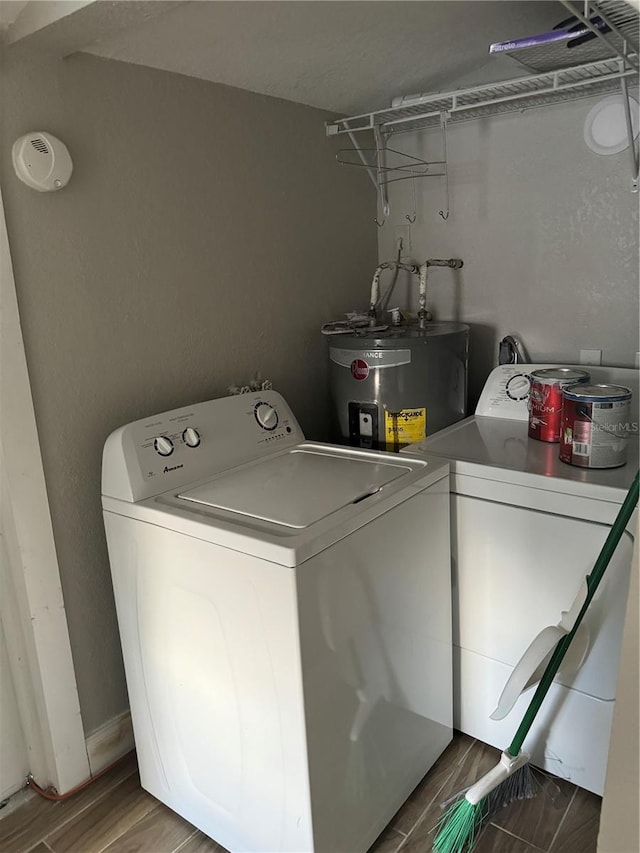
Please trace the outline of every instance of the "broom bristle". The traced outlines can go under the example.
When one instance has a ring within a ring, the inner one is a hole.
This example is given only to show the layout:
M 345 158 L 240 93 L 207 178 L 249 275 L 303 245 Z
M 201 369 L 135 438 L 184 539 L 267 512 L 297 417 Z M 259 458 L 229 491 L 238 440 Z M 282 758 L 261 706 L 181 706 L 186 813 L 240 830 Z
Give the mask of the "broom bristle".
M 441 817 L 436 827 L 437 831 L 433 844 L 433 853 L 461 853 L 472 849 L 478 834 L 488 814 L 486 798 L 473 806 L 464 796 L 462 798 L 450 806 Z
M 487 797 L 488 801 L 487 808 L 490 814 L 494 814 L 498 810 L 516 800 L 532 799 L 536 796 L 540 788 L 540 784 L 534 775 L 531 766 L 527 763 L 508 777 L 493 791 Z
M 500 809 L 516 800 L 529 799 L 535 797 L 541 785 L 535 777 L 528 762 L 501 782 L 497 787 L 475 805 L 469 802 L 463 792 L 458 797 L 445 811 L 436 825 L 436 834 L 432 848 L 435 853 L 470 853 L 476 844 L 480 832 L 486 822 Z

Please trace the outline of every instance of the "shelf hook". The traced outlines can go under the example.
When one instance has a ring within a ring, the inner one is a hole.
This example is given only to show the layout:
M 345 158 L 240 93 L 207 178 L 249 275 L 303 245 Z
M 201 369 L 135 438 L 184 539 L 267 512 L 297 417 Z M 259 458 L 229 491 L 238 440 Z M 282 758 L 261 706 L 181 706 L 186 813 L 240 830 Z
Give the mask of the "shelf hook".
M 406 214 L 404 218 L 411 224 L 415 224 L 417 217 L 416 188 L 415 181 L 416 183 L 415 172 L 413 168 L 411 170 L 411 191 L 413 207 L 413 214 Z
M 379 222 L 377 218 L 377 217 L 373 220 L 378 227 L 379 228 L 383 227 L 386 221 L 386 218 L 383 219 L 382 222 Z
M 449 115 L 446 111 L 441 113 L 440 119 L 441 123 L 444 160 L 445 164 L 445 182 L 446 204 L 446 214 L 443 210 L 439 210 L 439 214 L 445 222 L 449 217 L 450 209 L 449 184 L 448 158 L 447 153 L 447 124 Z

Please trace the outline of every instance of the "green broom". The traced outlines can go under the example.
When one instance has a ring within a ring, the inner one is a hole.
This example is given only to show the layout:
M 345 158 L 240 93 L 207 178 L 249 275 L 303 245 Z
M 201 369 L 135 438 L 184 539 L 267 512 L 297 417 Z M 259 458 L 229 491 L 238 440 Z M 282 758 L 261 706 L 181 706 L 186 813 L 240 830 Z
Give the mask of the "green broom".
M 435 853 L 469 853 L 474 847 L 482 827 L 486 820 L 500 808 L 515 800 L 531 797 L 534 786 L 528 755 L 521 748 L 564 657 L 584 616 L 638 501 L 640 471 L 638 472 L 617 515 L 591 573 L 586 579 L 588 591 L 581 609 L 571 630 L 560 639 L 550 659 L 517 731 L 510 745 L 502 754 L 499 763 L 455 801 L 444 813 L 437 825 L 437 832 L 432 848 Z

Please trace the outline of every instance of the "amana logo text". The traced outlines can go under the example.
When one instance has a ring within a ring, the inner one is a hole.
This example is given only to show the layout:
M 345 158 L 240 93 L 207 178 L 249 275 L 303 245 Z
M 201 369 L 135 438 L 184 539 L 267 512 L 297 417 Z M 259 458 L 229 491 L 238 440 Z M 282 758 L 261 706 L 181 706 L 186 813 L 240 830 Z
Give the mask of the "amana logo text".
M 172 466 L 173 467 L 165 466 L 163 470 L 164 472 L 165 473 L 169 473 L 168 472 L 177 470 L 182 468 L 185 466 L 182 464 L 178 464 L 180 465 Z

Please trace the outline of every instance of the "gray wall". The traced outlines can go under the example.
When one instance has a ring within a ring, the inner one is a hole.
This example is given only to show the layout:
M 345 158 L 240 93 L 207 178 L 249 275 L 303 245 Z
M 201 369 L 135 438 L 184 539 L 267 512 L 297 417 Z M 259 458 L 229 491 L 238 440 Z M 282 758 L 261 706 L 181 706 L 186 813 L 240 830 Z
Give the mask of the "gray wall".
M 578 362 L 580 349 L 602 349 L 602 364 L 632 366 L 638 349 L 638 194 L 632 194 L 629 150 L 610 156 L 597 155 L 587 148 L 583 136 L 584 119 L 600 98 L 591 98 L 549 107 L 459 124 L 448 129 L 451 214 L 445 222 L 438 213 L 445 205 L 445 178 L 434 177 L 415 180 L 415 204 L 410 180 L 391 184 L 391 216 L 379 233 L 380 260 L 393 258 L 399 225 L 407 226 L 406 215 L 419 215 L 411 230 L 413 258 L 460 256 L 465 266 L 459 274 L 433 269 L 428 281 L 428 301 L 438 319 L 460 319 L 471 324 L 470 381 L 473 401 L 491 368 L 496 365 L 499 338 L 512 332 L 522 340 L 533 360 Z M 439 130 L 399 135 L 392 147 L 430 159 L 442 159 L 442 142 Z M 415 304 L 416 283 L 410 298 L 405 280 L 400 282 L 398 302 Z
M 362 171 L 339 168 L 333 157 L 338 144 L 325 138 L 323 122 L 331 116 L 311 108 L 142 67 L 78 55 L 47 68 L 5 69 L 1 175 L 18 297 L 85 731 L 89 733 L 127 706 L 100 506 L 100 465 L 103 440 L 117 426 L 150 413 L 225 394 L 228 384 L 245 383 L 259 370 L 290 402 L 309 438 L 327 437 L 326 360 L 319 325 L 365 303 L 377 255 L 373 191 Z M 49 130 L 67 143 L 76 166 L 71 183 L 59 193 L 39 194 L 17 181 L 10 164 L 12 140 L 30 130 Z

